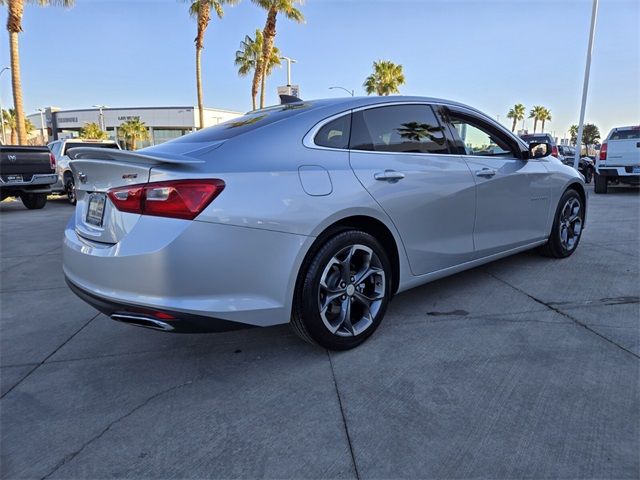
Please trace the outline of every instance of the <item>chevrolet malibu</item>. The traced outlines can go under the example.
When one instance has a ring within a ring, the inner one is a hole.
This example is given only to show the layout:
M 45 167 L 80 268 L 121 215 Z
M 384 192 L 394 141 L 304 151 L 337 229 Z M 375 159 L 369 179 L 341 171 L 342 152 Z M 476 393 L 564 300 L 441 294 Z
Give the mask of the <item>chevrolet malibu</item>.
M 402 291 L 534 247 L 549 257 L 566 258 L 576 251 L 585 222 L 586 196 L 581 175 L 552 156 L 549 143 L 526 143 L 480 111 L 452 101 L 420 97 L 374 97 L 293 102 L 253 112 L 238 118 L 138 152 L 85 147 L 70 150 L 71 166 L 77 187 L 77 206 L 64 234 L 64 273 L 70 287 L 77 295 L 115 320 L 160 330 L 180 332 L 219 331 L 248 326 L 268 326 L 289 322 L 300 338 L 330 349 L 350 349 L 367 339 L 381 323 L 392 296 Z

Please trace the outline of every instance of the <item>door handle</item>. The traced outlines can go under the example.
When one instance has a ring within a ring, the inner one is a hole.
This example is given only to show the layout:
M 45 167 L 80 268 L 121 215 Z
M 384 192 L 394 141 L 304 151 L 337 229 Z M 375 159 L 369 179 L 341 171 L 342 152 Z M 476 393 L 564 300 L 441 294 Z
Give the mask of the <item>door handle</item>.
M 391 182 L 389 183 L 394 183 L 404 178 L 406 174 L 393 170 L 388 169 L 383 172 L 378 172 L 374 174 L 374 178 L 377 180 Z
M 497 174 L 497 170 L 488 168 L 484 168 L 476 172 L 476 176 L 480 177 L 489 178 L 493 177 Z

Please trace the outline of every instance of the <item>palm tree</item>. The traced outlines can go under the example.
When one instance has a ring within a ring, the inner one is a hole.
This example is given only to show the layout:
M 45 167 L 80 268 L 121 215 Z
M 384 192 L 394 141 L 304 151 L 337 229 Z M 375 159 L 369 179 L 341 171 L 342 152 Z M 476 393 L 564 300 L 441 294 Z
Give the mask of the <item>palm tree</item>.
M 535 106 L 530 110 L 529 114 L 529 118 L 533 118 L 534 120 L 534 133 L 536 132 L 537 126 L 537 122 L 542 119 L 540 118 L 545 115 L 543 113 L 544 107 L 540 106 Z
M 194 41 L 196 48 L 196 75 L 197 97 L 199 116 L 199 127 L 203 128 L 204 123 L 203 98 L 201 71 L 201 53 L 204 46 L 204 37 L 211 18 L 211 10 L 214 10 L 220 20 L 224 15 L 223 4 L 237 4 L 239 0 L 185 0 L 190 2 L 189 14 L 196 19 L 197 25 L 197 35 Z
M 381 96 L 387 96 L 393 93 L 399 93 L 399 86 L 405 84 L 405 79 L 402 65 L 396 64 L 390 61 L 381 60 L 373 63 L 373 73 L 367 77 L 363 85 L 368 95 L 375 93 Z
M 262 53 L 263 45 L 263 36 L 260 30 L 256 28 L 254 41 L 248 34 L 240 45 L 240 49 L 236 51 L 235 58 L 235 65 L 238 66 L 238 75 L 242 77 L 247 75 L 256 69 L 260 57 Z M 265 88 L 266 76 L 270 75 L 274 67 L 281 65 L 280 56 L 280 52 L 278 48 L 274 46 L 272 52 L 269 62 L 267 64 L 266 75 L 261 80 L 263 91 Z M 256 110 L 256 98 L 257 92 L 252 92 L 252 109 Z
M 144 122 L 141 121 L 137 118 L 122 122 L 118 128 L 118 132 L 123 138 L 126 146 L 132 150 L 136 150 L 136 142 L 139 140 L 149 140 L 149 133 Z
M 260 108 L 264 108 L 265 104 L 265 84 L 262 80 L 268 72 L 268 61 L 272 56 L 275 41 L 277 16 L 280 12 L 287 18 L 300 23 L 304 22 L 304 16 L 295 6 L 296 3 L 302 4 L 302 0 L 251 0 L 257 5 L 267 11 L 267 18 L 263 32 L 263 43 L 262 54 L 259 58 L 254 74 L 252 85 L 252 96 L 257 95 L 258 85 L 261 84 L 260 104 Z
M 10 140 L 11 145 L 16 145 L 18 137 L 18 125 L 16 121 L 16 108 L 11 108 L 8 110 L 4 110 L 2 113 L 4 117 L 4 127 L 11 129 L 11 135 Z M 35 127 L 31 121 L 27 118 L 23 123 L 26 137 L 28 136 Z
M 80 137 L 87 139 L 108 139 L 108 134 L 104 131 L 103 131 L 98 123 L 94 122 L 90 122 L 85 124 L 80 131 Z
M 543 108 L 541 112 L 541 116 L 538 119 L 542 121 L 541 130 L 544 134 L 545 121 L 551 121 L 552 119 L 551 113 L 549 109 L 545 108 Z
M 74 0 L 0 0 L 0 5 L 8 4 L 7 29 L 9 36 L 10 57 L 13 98 L 16 118 L 17 135 L 19 144 L 24 145 L 27 141 L 27 131 L 25 125 L 25 120 L 22 91 L 19 49 L 19 33 L 22 32 L 22 21 L 25 3 L 29 3 L 36 4 L 40 6 L 57 5 L 65 7 L 69 7 L 74 4 Z
M 507 115 L 507 118 L 513 119 L 512 132 L 514 132 L 516 127 L 517 122 L 524 119 L 526 112 L 525 106 L 519 103 L 514 105 L 514 107 L 510 109 Z

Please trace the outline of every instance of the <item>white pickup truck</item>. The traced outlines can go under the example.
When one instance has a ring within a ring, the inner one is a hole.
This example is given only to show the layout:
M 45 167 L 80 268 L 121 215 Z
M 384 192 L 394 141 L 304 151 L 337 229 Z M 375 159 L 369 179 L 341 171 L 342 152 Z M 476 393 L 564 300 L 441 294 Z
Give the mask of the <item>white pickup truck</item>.
M 120 149 L 119 144 L 113 140 L 95 140 L 91 139 L 69 138 L 71 139 L 57 140 L 47 144 L 57 163 L 58 182 L 52 186 L 53 193 L 66 195 L 70 203 L 75 205 L 76 201 L 75 184 L 74 179 L 69 164 L 68 150 L 79 147 L 91 147 L 115 149 Z
M 622 183 L 634 185 L 640 185 L 640 125 L 613 128 L 603 143 L 596 159 L 595 193 L 602 194 L 607 193 L 609 183 Z

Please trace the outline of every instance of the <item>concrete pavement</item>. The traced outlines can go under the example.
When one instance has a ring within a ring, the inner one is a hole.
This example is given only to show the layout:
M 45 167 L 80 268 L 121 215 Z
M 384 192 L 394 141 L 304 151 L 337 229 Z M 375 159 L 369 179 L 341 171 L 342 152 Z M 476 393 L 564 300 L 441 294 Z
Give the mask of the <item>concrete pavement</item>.
M 299 341 L 285 326 L 206 335 L 174 335 L 121 325 L 104 317 L 70 293 L 62 278 L 60 245 L 63 228 L 73 209 L 62 200 L 50 201 L 43 211 L 26 211 L 19 202 L 0 204 L 0 287 L 1 473 L 3 478 L 203 478 L 521 478 L 638 478 L 640 474 L 639 380 L 640 376 L 640 195 L 637 189 L 613 188 L 608 195 L 590 195 L 587 228 L 575 255 L 559 262 L 528 252 L 409 291 L 395 298 L 381 327 L 369 341 L 353 351 L 332 354 Z

